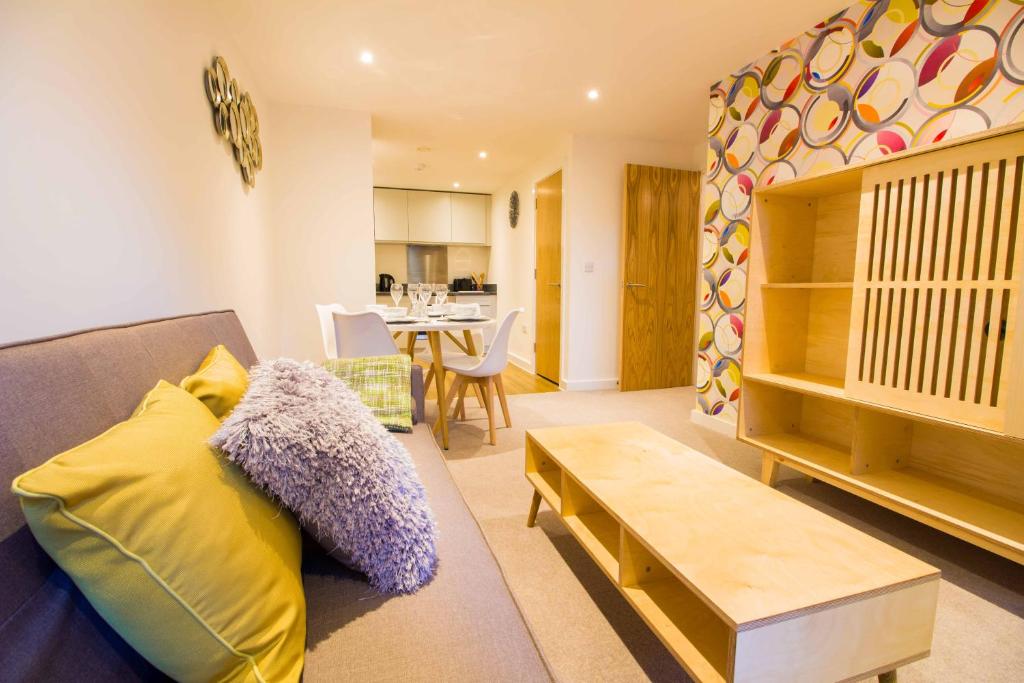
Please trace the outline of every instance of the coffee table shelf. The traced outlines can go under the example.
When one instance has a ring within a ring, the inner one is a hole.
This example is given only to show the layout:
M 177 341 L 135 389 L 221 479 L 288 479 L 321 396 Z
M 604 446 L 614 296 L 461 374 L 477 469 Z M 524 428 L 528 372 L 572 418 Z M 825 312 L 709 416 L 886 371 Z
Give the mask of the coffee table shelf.
M 544 500 L 683 667 L 698 681 L 852 680 L 886 672 L 929 654 L 939 578 L 938 570 L 684 446 L 637 422 L 530 430 L 526 437 L 526 475 L 536 492 L 528 523 L 532 526 L 540 500 Z

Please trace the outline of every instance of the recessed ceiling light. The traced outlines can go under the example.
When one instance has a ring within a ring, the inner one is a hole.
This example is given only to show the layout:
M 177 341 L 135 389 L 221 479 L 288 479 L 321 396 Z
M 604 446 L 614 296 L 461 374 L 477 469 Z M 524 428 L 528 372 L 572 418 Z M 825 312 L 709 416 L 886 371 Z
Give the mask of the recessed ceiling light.
M 372 52 L 365 50 L 361 52 L 358 60 L 364 64 L 372 64 L 374 61 L 374 56 Z
M 458 188 L 460 187 L 460 183 L 457 181 L 452 183 L 454 188 Z
M 485 151 L 480 151 L 477 156 L 481 159 L 486 159 L 488 155 L 489 154 Z
M 597 100 L 600 95 L 599 91 L 595 88 L 591 88 L 587 93 L 588 99 L 593 100 Z

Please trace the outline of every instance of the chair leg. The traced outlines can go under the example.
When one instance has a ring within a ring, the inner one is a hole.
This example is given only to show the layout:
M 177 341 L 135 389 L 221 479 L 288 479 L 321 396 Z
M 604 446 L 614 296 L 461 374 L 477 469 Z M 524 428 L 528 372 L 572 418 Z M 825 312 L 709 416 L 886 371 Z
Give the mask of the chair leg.
M 484 407 L 484 399 L 482 394 L 480 385 L 477 384 L 473 384 L 474 391 L 476 395 L 479 407 Z
M 434 373 L 434 369 L 432 365 L 428 368 L 424 383 L 424 387 L 429 388 L 433 379 Z
M 493 401 L 495 391 L 492 378 L 485 378 L 481 380 L 481 385 L 484 395 L 485 409 L 487 413 L 488 421 L 489 439 L 490 445 L 496 445 L 495 419 Z
M 450 405 L 453 399 L 463 386 L 463 376 L 456 374 L 451 386 L 446 395 L 446 399 L 444 403 L 439 402 L 440 410 L 444 404 Z M 433 431 L 436 435 L 440 428 L 440 416 L 435 422 Z
M 452 416 L 457 419 L 466 419 L 465 412 L 465 398 L 469 384 L 468 382 L 463 382 L 460 386 L 458 395 L 458 399 Z
M 502 378 L 500 373 L 493 377 L 493 383 L 496 388 L 503 414 L 506 428 L 511 428 L 512 424 L 511 422 L 509 409 L 507 403 L 505 391 L 504 391 Z

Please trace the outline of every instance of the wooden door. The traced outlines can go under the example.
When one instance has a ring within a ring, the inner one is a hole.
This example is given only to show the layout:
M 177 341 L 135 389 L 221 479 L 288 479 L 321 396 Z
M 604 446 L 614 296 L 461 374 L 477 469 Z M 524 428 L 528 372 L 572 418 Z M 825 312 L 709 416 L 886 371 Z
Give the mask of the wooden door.
M 1022 432 L 1021 421 L 1008 418 L 1022 415 L 1018 382 L 1023 360 L 1014 344 L 1022 266 L 1018 233 L 1024 163 L 1024 132 L 988 139 L 869 168 L 864 172 L 846 383 L 848 396 L 997 431 Z
M 698 202 L 699 172 L 629 164 L 626 169 L 623 209 L 622 271 L 622 325 L 620 343 L 620 389 L 626 391 L 691 385 L 693 381 L 693 368 L 698 236 Z
M 562 172 L 559 171 L 535 185 L 536 227 L 536 334 L 535 365 L 537 374 L 557 384 L 560 378 L 561 265 L 562 195 Z

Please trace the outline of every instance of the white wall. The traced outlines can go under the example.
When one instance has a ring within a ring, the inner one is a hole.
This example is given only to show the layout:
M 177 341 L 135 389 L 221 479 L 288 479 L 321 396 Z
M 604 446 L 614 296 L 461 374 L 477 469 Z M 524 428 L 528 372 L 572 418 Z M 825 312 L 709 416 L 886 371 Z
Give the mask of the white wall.
M 582 135 L 572 135 L 564 195 L 566 224 L 563 245 L 563 303 L 565 324 L 563 328 L 563 382 L 568 389 L 615 388 L 618 380 L 621 284 L 620 280 L 622 213 L 624 170 L 626 163 L 690 169 L 693 165 L 693 150 L 681 145 L 656 141 Z M 593 263 L 593 272 L 585 272 L 585 264 Z
M 560 169 L 564 170 L 567 163 L 568 143 L 568 138 L 552 150 L 549 156 L 532 164 L 507 182 L 493 194 L 491 221 L 491 256 L 488 280 L 498 285 L 498 316 L 503 317 L 511 308 L 522 307 L 527 310 L 519 317 L 510 337 L 510 352 L 513 362 L 530 372 L 534 371 L 535 310 L 536 306 L 534 272 L 536 260 L 534 185 Z M 516 229 L 510 228 L 508 220 L 508 200 L 513 189 L 520 194 L 520 215 Z
M 236 308 L 259 354 L 274 350 L 270 265 L 273 235 L 265 211 L 267 191 L 264 175 L 258 176 L 255 190 L 244 188 L 230 151 L 215 133 L 203 86 L 203 70 L 213 55 L 223 54 L 240 85 L 250 92 L 261 115 L 267 104 L 253 76 L 203 7 L 166 3 L 6 0 L 0 4 L 0 266 L 0 343 L 85 327 L 222 308 Z
M 281 353 L 292 357 L 319 360 L 324 358 L 315 303 L 341 303 L 351 310 L 362 310 L 365 304 L 373 303 L 376 278 L 373 232 L 371 124 L 369 114 L 332 109 L 275 104 L 270 108 L 275 147 L 264 163 L 272 193 L 272 217 L 277 233 L 274 258 L 277 268 L 276 305 L 280 313 L 279 331 Z
M 359 308 L 373 297 L 372 168 L 369 114 L 276 105 L 266 99 L 232 43 L 224 38 L 229 28 L 202 3 L 111 1 L 104 2 L 5 0 L 0 4 L 0 309 L 0 343 L 87 327 L 224 308 L 236 309 L 259 356 L 323 357 L 313 303 L 337 301 Z M 216 135 L 203 85 L 203 70 L 217 54 L 223 55 L 242 88 L 250 92 L 260 117 L 265 164 L 253 190 L 243 185 L 229 146 Z

